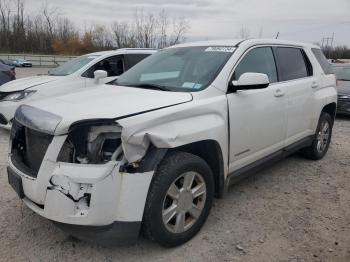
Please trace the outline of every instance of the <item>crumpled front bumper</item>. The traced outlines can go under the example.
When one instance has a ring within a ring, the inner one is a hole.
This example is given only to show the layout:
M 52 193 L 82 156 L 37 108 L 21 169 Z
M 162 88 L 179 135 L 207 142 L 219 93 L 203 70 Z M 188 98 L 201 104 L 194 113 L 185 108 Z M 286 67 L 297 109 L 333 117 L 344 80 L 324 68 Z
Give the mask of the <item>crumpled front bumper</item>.
M 99 165 L 53 162 L 47 159 L 44 160 L 38 174 L 37 178 L 33 178 L 21 172 L 12 162 L 10 157 L 9 162 L 9 168 L 22 178 L 24 197 L 23 202 L 35 212 L 44 217 L 55 222 L 60 228 L 81 239 L 106 244 L 110 242 L 117 243 L 129 243 L 137 239 L 143 215 L 144 208 L 150 183 L 153 175 L 153 171 L 142 173 L 125 173 L 119 172 L 119 163 L 114 161 Z

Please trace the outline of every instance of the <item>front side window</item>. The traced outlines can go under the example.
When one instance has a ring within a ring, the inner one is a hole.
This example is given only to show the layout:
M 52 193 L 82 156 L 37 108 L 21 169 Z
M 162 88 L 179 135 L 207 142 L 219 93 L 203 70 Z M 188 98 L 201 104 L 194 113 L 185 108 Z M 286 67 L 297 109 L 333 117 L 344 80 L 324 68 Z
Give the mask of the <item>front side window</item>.
M 206 46 L 202 47 L 189 47 L 171 48 L 163 50 L 143 60 L 121 76 L 115 84 L 127 86 L 146 88 L 156 88 L 171 91 L 196 91 L 204 89 L 211 84 L 231 56 L 236 47 L 223 47 L 219 46 L 211 47 Z
M 97 56 L 82 56 L 78 57 L 69 61 L 58 67 L 49 71 L 49 75 L 58 76 L 64 76 L 69 75 L 74 73 L 89 63 L 93 60 L 97 58 Z
M 261 73 L 266 74 L 269 78 L 270 83 L 277 82 L 277 73 L 276 66 L 273 53 L 271 47 L 260 47 L 252 50 L 248 52 L 240 62 L 236 68 L 234 74 L 234 80 L 238 80 L 241 75 L 245 73 Z
M 298 79 L 310 76 L 312 74 L 312 70 L 310 71 L 306 62 L 306 59 L 302 50 L 298 48 L 286 47 L 276 47 L 276 54 L 279 61 L 279 73 L 280 81 L 286 81 Z
M 112 77 L 121 75 L 124 71 L 124 66 L 123 57 L 119 55 L 120 56 L 117 56 L 109 57 L 98 62 L 94 65 L 89 68 L 82 76 L 85 77 L 90 78 L 94 78 L 94 72 L 98 70 L 103 70 L 107 72 L 107 77 Z

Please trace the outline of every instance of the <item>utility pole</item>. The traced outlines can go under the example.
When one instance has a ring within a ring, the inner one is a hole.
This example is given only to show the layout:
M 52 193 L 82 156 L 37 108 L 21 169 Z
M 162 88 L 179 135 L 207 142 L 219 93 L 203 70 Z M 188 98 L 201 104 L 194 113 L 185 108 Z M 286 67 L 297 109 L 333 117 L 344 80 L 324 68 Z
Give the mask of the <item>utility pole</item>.
M 326 53 L 327 58 L 330 58 L 331 52 L 333 50 L 334 36 L 334 31 L 331 37 L 324 37 L 322 38 L 322 42 L 321 47 L 323 51 L 324 49 L 325 55 Z

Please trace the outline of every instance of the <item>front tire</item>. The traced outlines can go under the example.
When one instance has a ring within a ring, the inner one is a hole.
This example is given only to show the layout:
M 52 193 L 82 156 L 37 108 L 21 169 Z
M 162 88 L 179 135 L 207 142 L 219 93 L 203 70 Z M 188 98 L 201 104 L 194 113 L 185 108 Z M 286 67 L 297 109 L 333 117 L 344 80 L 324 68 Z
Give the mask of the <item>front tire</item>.
M 206 162 L 198 156 L 183 152 L 172 152 L 165 157 L 156 171 L 150 188 L 145 207 L 143 225 L 143 231 L 146 237 L 157 242 L 164 247 L 174 247 L 182 244 L 186 242 L 196 235 L 205 222 L 211 209 L 214 192 L 214 181 L 212 171 Z
M 322 113 L 319 120 L 317 128 L 316 133 L 312 142 L 312 145 L 302 150 L 303 155 L 307 158 L 314 160 L 319 160 L 323 158 L 327 152 L 331 141 L 332 132 L 333 124 L 333 120 L 331 116 L 327 113 L 323 112 Z

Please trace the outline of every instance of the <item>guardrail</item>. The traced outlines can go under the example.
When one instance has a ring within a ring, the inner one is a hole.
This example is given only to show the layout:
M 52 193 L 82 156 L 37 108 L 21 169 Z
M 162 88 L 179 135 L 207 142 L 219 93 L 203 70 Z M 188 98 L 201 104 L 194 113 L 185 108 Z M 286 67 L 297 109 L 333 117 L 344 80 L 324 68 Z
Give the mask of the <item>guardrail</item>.
M 45 55 L 41 55 L 21 54 L 0 54 L 0 58 L 8 60 L 13 61 L 17 59 L 24 59 L 30 62 L 35 66 L 40 67 L 56 67 L 76 57 L 77 56 L 65 56 Z

